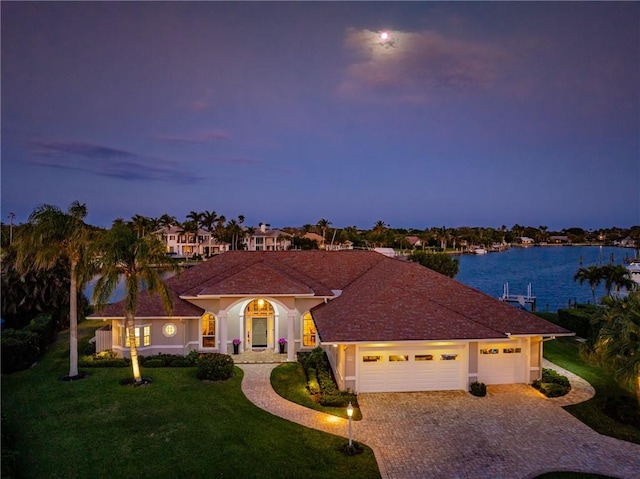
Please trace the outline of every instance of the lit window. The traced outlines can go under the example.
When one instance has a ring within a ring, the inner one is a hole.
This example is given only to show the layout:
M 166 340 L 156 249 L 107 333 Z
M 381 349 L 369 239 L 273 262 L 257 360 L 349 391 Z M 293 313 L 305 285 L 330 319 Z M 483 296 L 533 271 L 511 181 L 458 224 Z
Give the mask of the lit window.
M 382 356 L 378 355 L 366 355 L 364 356 L 363 357 L 363 362 L 367 363 L 368 362 L 378 362 L 382 361 Z
M 408 361 L 409 356 L 407 355 L 390 355 L 389 357 L 389 361 L 392 362 L 401 362 Z
M 499 349 L 495 348 L 492 348 L 488 349 L 481 349 L 480 352 L 481 354 L 486 355 L 499 354 Z
M 424 354 L 422 355 L 415 355 L 415 361 L 429 361 L 433 360 L 433 355 L 429 354 Z
M 504 348 L 503 351 L 504 354 L 508 354 L 521 353 L 521 348 Z
M 167 337 L 174 337 L 177 332 L 177 327 L 172 323 L 168 323 L 164 325 L 163 330 L 163 334 Z
M 140 339 L 142 332 L 142 346 L 150 346 L 151 341 L 150 340 L 150 333 L 151 327 L 149 325 L 142 327 L 135 327 L 135 343 L 136 347 L 140 347 L 141 344 Z M 126 337 L 125 338 L 125 347 L 131 347 L 129 333 L 128 329 L 125 328 Z
M 215 317 L 210 313 L 206 313 L 202 318 L 202 348 L 216 348 L 215 325 Z
M 442 354 L 441 356 L 441 360 L 456 360 L 458 356 L 457 354 Z
M 316 330 L 314 322 L 311 314 L 307 312 L 303 316 L 303 346 L 308 347 L 316 347 Z

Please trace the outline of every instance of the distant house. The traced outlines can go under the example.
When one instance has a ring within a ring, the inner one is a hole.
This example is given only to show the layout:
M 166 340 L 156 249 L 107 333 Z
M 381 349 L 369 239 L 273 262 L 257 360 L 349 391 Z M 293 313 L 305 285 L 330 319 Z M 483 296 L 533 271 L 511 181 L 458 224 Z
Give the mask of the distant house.
M 251 251 L 284 251 L 289 249 L 292 243 L 292 235 L 283 231 L 276 229 L 272 229 L 266 224 L 261 223 L 258 230 L 252 234 L 247 234 L 242 240 L 246 250 Z
M 552 243 L 557 244 L 566 244 L 570 242 L 568 236 L 564 235 L 553 235 L 549 237 L 549 241 Z
M 523 236 L 519 238 L 521 244 L 526 245 L 532 245 L 536 242 L 532 238 Z
M 198 255 L 207 257 L 228 251 L 230 245 L 227 243 L 220 242 L 209 232 L 202 229 L 198 229 L 197 233 L 183 231 L 182 227 L 170 226 L 157 231 L 154 233 L 163 239 L 166 244 L 166 252 L 172 256 L 188 258 Z
M 411 246 L 412 247 L 418 247 L 422 246 L 422 242 L 420 238 L 416 236 L 409 236 L 405 237 L 405 239 Z
M 308 239 L 317 243 L 319 249 L 323 249 L 324 247 L 325 240 L 322 236 L 312 232 L 308 232 L 302 236 L 303 238 Z
M 278 352 L 279 337 L 286 339 L 286 359 L 294 362 L 298 351 L 310 351 L 319 345 L 327 353 L 338 387 L 358 392 L 390 392 L 468 389 L 470 382 L 479 381 L 488 384 L 528 383 L 541 377 L 544 338 L 574 334 L 525 311 L 515 308 L 416 263 L 390 258 L 372 251 L 231 251 L 218 255 L 167 280 L 174 307 L 169 316 L 164 312 L 159 297 L 141 291 L 135 316 L 136 339 L 139 355 L 150 356 L 160 353 L 187 354 L 191 351 L 229 353 L 232 343 L 239 341 L 239 351 L 271 349 Z M 108 321 L 108 328 L 103 328 L 109 344 L 100 347 L 112 349 L 119 356 L 129 357 L 129 340 L 125 326 L 124 301 L 110 305 L 89 319 Z

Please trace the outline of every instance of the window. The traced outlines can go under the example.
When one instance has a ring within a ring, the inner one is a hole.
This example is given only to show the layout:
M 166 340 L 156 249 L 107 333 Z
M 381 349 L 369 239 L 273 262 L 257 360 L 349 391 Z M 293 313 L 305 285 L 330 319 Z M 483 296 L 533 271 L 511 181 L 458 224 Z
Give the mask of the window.
M 316 347 L 316 330 L 312 315 L 308 312 L 303 315 L 303 347 Z
M 517 353 L 521 353 L 521 348 L 504 348 L 503 351 L 504 354 L 510 354 Z
M 390 355 L 389 357 L 389 361 L 392 362 L 401 362 L 408 361 L 409 356 L 407 355 Z
M 441 360 L 456 360 L 458 356 L 457 354 L 442 354 L 441 356 Z
M 216 348 L 215 325 L 215 319 L 214 315 L 210 313 L 206 313 L 202 318 L 202 348 Z
M 142 334 L 142 346 L 150 346 L 151 341 L 150 340 L 150 335 L 151 327 L 148 325 L 141 327 L 135 327 L 135 343 L 136 347 L 140 347 L 141 343 L 140 338 Z M 125 338 L 125 347 L 131 347 L 130 341 L 129 332 L 127 328 L 125 328 L 126 337 Z
M 167 337 L 174 337 L 177 332 L 177 327 L 172 323 L 168 323 L 164 325 L 163 330 L 163 334 Z
M 423 355 L 415 355 L 415 361 L 429 361 L 433 360 L 433 355 L 429 354 L 425 354 Z
M 489 354 L 487 355 L 495 354 L 499 354 L 499 349 L 495 348 L 490 348 L 492 349 L 481 349 L 480 352 L 482 354 Z
M 363 362 L 367 363 L 368 362 L 378 362 L 382 361 L 382 357 L 379 355 L 366 355 L 364 356 L 363 357 Z

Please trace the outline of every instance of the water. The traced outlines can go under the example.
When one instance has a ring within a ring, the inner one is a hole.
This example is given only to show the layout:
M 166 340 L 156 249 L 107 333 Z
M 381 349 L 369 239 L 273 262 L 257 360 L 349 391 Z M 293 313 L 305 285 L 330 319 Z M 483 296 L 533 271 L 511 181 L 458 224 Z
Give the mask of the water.
M 554 311 L 560 308 L 566 308 L 569 302 L 587 303 L 593 302 L 591 289 L 587 281 L 581 285 L 572 278 L 580 267 L 609 264 L 613 258 L 613 264 L 623 264 L 625 257 L 630 258 L 634 256 L 634 250 L 626 248 L 589 246 L 559 246 L 557 247 L 541 247 L 513 248 L 501 253 L 491 253 L 484 255 L 467 255 L 459 256 L 460 267 L 456 280 L 496 298 L 502 296 L 504 283 L 508 282 L 510 295 L 526 295 L 528 283 L 532 284 L 532 295 L 537 297 L 537 311 Z M 603 284 L 596 289 L 597 300 L 607 293 Z

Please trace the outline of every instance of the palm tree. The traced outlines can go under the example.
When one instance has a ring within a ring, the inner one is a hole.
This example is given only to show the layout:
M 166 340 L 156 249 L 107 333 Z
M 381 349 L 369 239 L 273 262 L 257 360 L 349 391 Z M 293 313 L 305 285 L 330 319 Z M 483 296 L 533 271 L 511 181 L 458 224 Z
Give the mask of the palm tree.
M 608 296 L 603 300 L 604 306 L 598 318 L 603 323 L 593 348 L 594 357 L 607 369 L 612 371 L 616 380 L 625 385 L 634 385 L 637 400 L 640 407 L 640 292 L 631 292 L 627 298 L 621 299 Z
M 29 217 L 27 228 L 24 229 L 17 243 L 17 264 L 19 270 L 26 271 L 30 269 L 47 270 L 57 265 L 62 258 L 69 262 L 69 309 L 70 355 L 69 378 L 78 377 L 77 325 L 78 321 L 78 295 L 84 288 L 90 277 L 92 270 L 89 248 L 91 237 L 91 230 L 84 220 L 87 214 L 87 206 L 76 201 L 70 205 L 66 213 L 54 205 L 45 204 L 36 208 Z
M 628 269 L 622 265 L 613 265 L 606 265 L 601 268 L 602 276 L 605 281 L 605 286 L 607 290 L 607 295 L 611 295 L 611 290 L 615 285 L 615 291 L 618 292 L 622 286 L 628 290 L 634 289 L 636 283 L 632 280 Z
M 177 224 L 177 219 L 173 216 L 168 215 L 170 214 L 165 213 L 158 219 L 158 223 L 160 227 L 169 227 Z
M 603 278 L 602 271 L 599 267 L 595 266 L 590 266 L 588 267 L 579 268 L 573 277 L 574 281 L 578 281 L 582 285 L 585 281 L 588 282 L 591 288 L 594 304 L 596 304 L 595 289 L 600 283 Z
M 132 229 L 122 224 L 114 224 L 110 230 L 104 235 L 99 245 L 99 266 L 100 276 L 94 288 L 93 300 L 98 310 L 103 309 L 122 277 L 125 285 L 124 312 L 129 342 L 133 376 L 137 384 L 142 381 L 140 373 L 135 334 L 135 316 L 140 289 L 144 286 L 149 294 L 158 294 L 168 315 L 170 314 L 172 307 L 170 291 L 162 279 L 162 273 L 169 272 L 179 273 L 179 267 L 173 259 L 166 255 L 164 243 L 152 234 L 139 238 Z
M 332 224 L 329 220 L 323 218 L 318 221 L 316 225 L 320 230 L 322 234 L 322 242 L 324 248 L 326 230 L 327 230 L 328 226 Z

